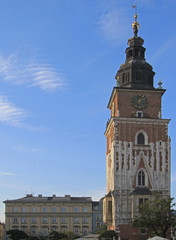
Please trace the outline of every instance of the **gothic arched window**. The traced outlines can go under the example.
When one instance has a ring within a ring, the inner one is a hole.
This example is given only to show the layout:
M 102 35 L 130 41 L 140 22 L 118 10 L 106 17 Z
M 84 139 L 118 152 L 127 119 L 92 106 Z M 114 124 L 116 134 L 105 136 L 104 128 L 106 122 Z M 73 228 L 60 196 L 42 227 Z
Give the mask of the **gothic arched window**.
M 145 186 L 145 175 L 144 171 L 140 170 L 138 174 L 138 185 L 141 186 Z
M 144 145 L 145 143 L 145 138 L 143 134 L 144 133 L 139 133 L 137 137 L 137 144 L 140 145 Z

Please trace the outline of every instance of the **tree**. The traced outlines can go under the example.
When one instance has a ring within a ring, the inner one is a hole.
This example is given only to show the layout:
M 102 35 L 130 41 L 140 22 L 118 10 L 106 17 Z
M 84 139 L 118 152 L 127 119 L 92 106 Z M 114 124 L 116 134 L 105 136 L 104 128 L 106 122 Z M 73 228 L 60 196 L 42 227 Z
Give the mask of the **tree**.
M 107 226 L 108 225 L 104 224 L 102 225 L 96 229 L 96 234 L 100 234 L 105 231 L 107 231 Z
M 99 235 L 98 239 L 101 240 L 113 240 L 113 239 L 117 240 L 118 239 L 118 235 L 115 231 L 111 230 L 108 231 L 107 229 L 106 231 L 104 231 Z
M 11 230 L 7 231 L 7 234 L 9 237 L 10 238 L 13 240 L 17 240 L 28 239 L 28 235 L 23 231 L 15 229 L 13 230 Z
M 67 239 L 67 235 L 65 233 L 61 233 L 56 231 L 54 231 L 50 233 L 50 239 L 55 240 Z
M 155 195 L 153 200 L 149 200 L 145 201 L 142 205 L 139 206 L 139 211 L 138 215 L 135 219 L 133 225 L 137 227 L 146 227 L 152 230 L 153 230 L 154 234 L 161 237 L 166 238 L 169 233 L 170 235 L 170 231 L 171 227 L 175 227 L 176 223 L 176 215 L 174 214 L 174 210 L 173 208 L 176 204 L 174 203 L 173 202 L 173 198 L 167 197 L 168 198 L 163 198 L 160 193 L 160 195 Z M 152 232 L 149 233 L 152 234 Z
M 29 235 L 28 240 L 41 240 L 41 238 L 36 236 L 30 236 Z
M 74 232 L 70 231 L 66 231 L 65 234 L 67 235 L 67 239 L 69 240 L 73 240 L 80 237 L 79 235 L 75 235 Z

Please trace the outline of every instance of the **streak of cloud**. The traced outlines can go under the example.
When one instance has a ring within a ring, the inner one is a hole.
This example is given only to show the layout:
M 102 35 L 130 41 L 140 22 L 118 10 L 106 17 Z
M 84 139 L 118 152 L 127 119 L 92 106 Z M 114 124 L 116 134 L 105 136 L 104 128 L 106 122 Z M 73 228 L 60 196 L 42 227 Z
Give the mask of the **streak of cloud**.
M 15 151 L 26 152 L 39 153 L 43 151 L 38 148 L 33 147 L 31 148 L 32 147 L 21 146 L 18 146 L 14 147 L 14 149 Z
M 117 44 L 127 38 L 128 34 L 128 30 L 127 26 L 130 24 L 126 23 L 128 18 L 123 10 L 111 10 L 101 15 L 98 22 L 97 23 L 99 27 L 99 31 L 102 36 L 107 40 L 113 43 L 116 43 Z
M 7 96 L 0 95 L 0 123 L 11 126 L 20 128 L 24 128 L 31 131 L 48 131 L 48 129 L 44 127 L 34 127 L 26 123 L 27 119 L 31 114 L 31 113 L 21 108 L 17 107 L 11 102 L 9 101 Z
M 0 172 L 0 176 L 15 176 L 15 174 L 10 172 Z
M 125 40 L 126 40 L 129 34 L 129 26 L 131 25 L 129 16 L 128 11 L 128 9 L 121 6 L 122 1 L 120 0 L 111 0 L 107 1 L 105 0 L 98 5 L 99 13 L 100 11 L 98 22 L 97 20 L 98 31 L 101 36 L 113 45 L 116 45 Z
M 66 86 L 64 78 L 62 74 L 56 69 L 48 64 L 42 64 L 37 61 L 26 59 L 18 54 L 20 53 L 14 53 L 16 54 L 12 54 L 6 58 L 4 58 L 1 54 L 0 57 L 0 71 L 1 79 L 6 82 L 10 82 L 12 84 L 18 85 L 22 85 L 22 84 L 28 87 L 37 87 L 46 92 L 50 92 L 57 89 L 62 89 Z
M 24 127 L 26 126 L 24 122 L 24 120 L 28 114 L 27 113 L 27 112 L 22 109 L 19 108 L 14 105 L 13 103 L 9 102 L 8 98 L 5 96 L 0 96 L 0 122 L 5 124 L 17 127 Z
M 158 48 L 158 49 L 154 54 L 149 61 L 154 62 L 159 61 L 157 60 L 163 59 L 162 57 L 168 50 L 168 49 L 172 47 L 175 42 L 176 38 L 176 37 L 175 37 L 168 39 L 163 45 Z
M 45 91 L 51 91 L 57 89 L 61 89 L 65 87 L 65 85 L 63 75 L 58 72 L 53 68 L 48 66 L 49 65 L 41 65 L 36 67 L 35 65 L 29 65 L 28 67 L 27 65 L 27 70 L 32 76 L 32 82 L 31 86 L 37 86 L 41 89 Z

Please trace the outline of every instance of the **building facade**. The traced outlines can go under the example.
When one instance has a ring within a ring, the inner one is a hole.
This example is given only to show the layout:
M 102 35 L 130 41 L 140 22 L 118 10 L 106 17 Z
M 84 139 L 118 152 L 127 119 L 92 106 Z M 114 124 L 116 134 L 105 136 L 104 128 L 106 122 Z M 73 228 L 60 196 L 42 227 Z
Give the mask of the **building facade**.
M 161 192 L 165 196 L 170 196 L 170 139 L 168 136 L 168 124 L 170 120 L 166 119 L 162 119 L 161 108 L 161 99 L 165 91 L 159 81 L 159 87 L 155 88 L 153 84 L 154 76 L 154 72 L 152 67 L 145 59 L 145 49 L 143 46 L 144 40 L 137 35 L 139 26 L 137 19 L 137 14 L 135 14 L 135 20 L 132 25 L 134 32 L 134 36 L 128 40 L 128 46 L 126 49 L 126 61 L 120 67 L 116 75 L 117 85 L 113 90 L 107 107 L 111 110 L 111 119 L 108 121 L 105 133 L 107 139 L 106 162 L 107 188 L 107 193 L 104 202 L 103 208 L 104 220 L 110 229 L 117 231 L 121 239 L 141 239 L 141 234 L 145 239 L 145 233 L 132 227 L 132 221 L 137 213 L 138 207 L 141 204 L 147 199 L 151 199 L 154 192 Z
M 103 199 L 100 199 L 100 201 L 96 201 L 92 202 L 92 233 L 94 233 L 95 234 L 97 230 L 99 230 L 100 229 L 103 224 L 104 226 L 103 219 Z
M 0 221 L 0 240 L 4 240 L 5 236 L 5 227 L 4 223 L 1 223 Z
M 91 234 L 94 228 L 95 229 L 92 225 L 97 223 L 93 221 L 93 211 L 95 214 L 94 203 L 90 197 L 72 197 L 69 195 L 65 195 L 65 197 L 57 197 L 55 194 L 51 197 L 43 197 L 41 194 L 36 197 L 31 194 L 27 194 L 26 197 L 14 200 L 8 200 L 4 201 L 5 205 L 5 221 L 6 231 L 13 229 L 17 229 L 22 230 L 28 234 L 34 236 L 48 236 L 51 232 L 55 231 L 60 232 L 73 231 L 77 235 L 84 235 Z M 97 213 L 102 215 L 102 210 Z M 98 207 L 98 203 L 96 202 L 96 203 Z

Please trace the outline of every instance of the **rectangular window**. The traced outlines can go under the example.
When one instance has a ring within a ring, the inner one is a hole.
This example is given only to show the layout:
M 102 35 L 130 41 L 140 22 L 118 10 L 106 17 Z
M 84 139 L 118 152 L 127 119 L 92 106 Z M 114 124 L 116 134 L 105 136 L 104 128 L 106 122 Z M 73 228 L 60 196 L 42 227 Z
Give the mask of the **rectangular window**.
M 22 209 L 22 212 L 26 212 L 26 208 L 24 206 Z
M 26 218 L 22 218 L 21 221 L 21 223 L 26 223 Z
M 36 212 L 36 208 L 34 207 L 32 207 L 32 212 Z
M 79 235 L 79 228 L 77 227 L 74 228 L 74 233 L 75 235 Z
M 13 212 L 18 212 L 18 208 L 16 207 L 14 207 L 13 210 Z
M 43 235 L 47 235 L 48 233 L 48 227 L 43 227 L 42 229 L 42 233 Z
M 58 228 L 56 226 L 52 226 L 51 228 L 52 232 L 54 231 L 58 231 Z
M 31 234 L 36 234 L 37 232 L 37 228 L 33 226 L 32 228 L 31 226 Z
M 36 223 L 36 218 L 32 218 L 31 221 L 31 223 L 34 223 L 32 224 Z
M 88 223 L 88 218 L 83 218 L 83 223 Z
M 56 218 L 52 218 L 52 223 L 57 223 L 57 219 Z
M 97 222 L 96 225 L 97 228 L 100 228 L 101 227 L 101 223 L 99 222 Z
M 67 227 L 63 226 L 61 228 L 61 232 L 66 232 L 67 231 Z
M 14 218 L 13 219 L 13 223 L 18 223 L 18 219 L 16 217 Z
M 87 212 L 87 208 L 85 206 L 83 209 L 83 212 Z
M 76 206 L 75 211 L 75 212 L 79 212 L 79 210 Z
M 112 201 L 108 201 L 108 214 L 112 214 Z
M 43 218 L 43 223 L 48 223 L 48 219 L 47 218 Z
M 43 212 L 47 212 L 47 208 L 45 206 L 43 209 Z
M 66 212 L 66 208 L 64 207 L 62 207 L 61 210 L 61 212 Z
M 83 235 L 87 235 L 88 233 L 88 228 L 87 227 L 83 227 Z
M 74 223 L 79 223 L 79 219 L 75 218 L 74 221 Z
M 66 218 L 61 218 L 61 223 L 66 223 Z
M 96 214 L 96 220 L 101 220 L 101 214 Z
M 21 229 L 23 231 L 26 233 L 27 233 L 27 227 L 26 226 L 22 226 Z
M 149 199 L 145 198 L 146 199 L 142 198 L 139 198 L 139 205 L 140 207 L 143 203 L 144 205 L 144 201 L 145 202 Z
M 56 212 L 56 208 L 54 206 L 52 209 L 52 212 Z

